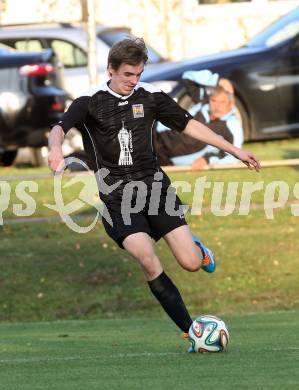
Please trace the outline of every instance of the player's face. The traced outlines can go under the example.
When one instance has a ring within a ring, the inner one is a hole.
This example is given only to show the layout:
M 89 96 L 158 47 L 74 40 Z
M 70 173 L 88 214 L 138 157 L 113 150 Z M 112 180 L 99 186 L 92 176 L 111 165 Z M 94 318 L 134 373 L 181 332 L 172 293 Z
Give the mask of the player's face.
M 211 117 L 212 119 L 216 119 L 220 118 L 225 115 L 231 110 L 233 106 L 233 102 L 226 93 L 223 92 L 216 95 L 212 95 L 209 100 L 210 111 Z
M 122 95 L 130 95 L 136 85 L 139 81 L 141 75 L 144 69 L 144 63 L 140 63 L 139 65 L 131 65 L 123 63 L 117 70 L 113 69 L 109 63 L 108 72 L 111 79 L 110 88 L 115 92 Z

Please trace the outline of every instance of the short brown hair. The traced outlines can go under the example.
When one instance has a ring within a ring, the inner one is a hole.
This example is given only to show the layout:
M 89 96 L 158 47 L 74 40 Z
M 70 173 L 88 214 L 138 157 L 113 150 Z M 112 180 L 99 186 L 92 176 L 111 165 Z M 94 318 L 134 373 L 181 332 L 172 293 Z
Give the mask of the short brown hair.
M 113 69 L 117 70 L 122 63 L 133 65 L 138 65 L 142 62 L 146 64 L 148 57 L 148 52 L 145 44 L 143 38 L 127 38 L 114 44 L 111 48 L 109 52 L 108 59 L 108 65 L 110 64 Z

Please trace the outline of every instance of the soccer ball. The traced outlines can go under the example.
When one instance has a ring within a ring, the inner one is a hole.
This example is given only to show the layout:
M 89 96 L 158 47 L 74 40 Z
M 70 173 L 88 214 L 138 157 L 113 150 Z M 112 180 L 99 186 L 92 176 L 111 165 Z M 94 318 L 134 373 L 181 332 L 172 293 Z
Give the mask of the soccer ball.
M 228 344 L 229 340 L 229 332 L 227 327 L 224 321 L 214 316 L 210 315 L 202 315 L 194 320 L 189 330 L 189 339 L 192 348 L 194 352 L 219 352 L 224 351 Z

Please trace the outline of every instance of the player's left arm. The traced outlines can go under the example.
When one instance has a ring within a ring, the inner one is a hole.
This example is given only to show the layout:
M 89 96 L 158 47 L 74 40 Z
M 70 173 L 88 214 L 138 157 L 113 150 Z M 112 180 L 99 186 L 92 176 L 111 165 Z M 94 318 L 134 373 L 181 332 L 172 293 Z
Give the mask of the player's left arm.
M 228 153 L 229 153 L 237 158 L 247 165 L 249 169 L 254 169 L 258 172 L 261 168 L 259 160 L 255 157 L 253 153 L 237 147 L 233 145 L 229 142 L 220 137 L 207 127 L 203 124 L 193 119 L 190 119 L 187 124 L 183 132 L 194 138 L 216 147 L 223 150 Z

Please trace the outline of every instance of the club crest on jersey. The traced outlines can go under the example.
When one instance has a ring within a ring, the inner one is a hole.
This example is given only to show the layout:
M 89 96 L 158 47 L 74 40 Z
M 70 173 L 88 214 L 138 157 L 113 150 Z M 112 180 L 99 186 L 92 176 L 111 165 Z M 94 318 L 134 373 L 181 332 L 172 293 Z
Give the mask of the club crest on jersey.
M 144 116 L 144 111 L 143 104 L 134 104 L 136 105 L 132 105 L 133 114 L 134 118 L 143 118 Z

